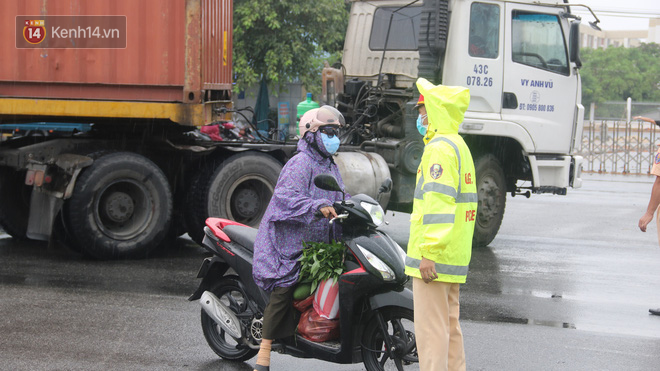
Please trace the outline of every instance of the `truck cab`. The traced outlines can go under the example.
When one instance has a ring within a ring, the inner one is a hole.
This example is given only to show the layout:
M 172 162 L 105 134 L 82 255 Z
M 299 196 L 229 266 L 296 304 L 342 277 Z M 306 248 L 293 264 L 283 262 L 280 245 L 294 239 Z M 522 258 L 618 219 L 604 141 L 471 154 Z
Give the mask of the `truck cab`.
M 459 129 L 472 152 L 475 162 L 479 201 L 474 243 L 487 246 L 497 234 L 504 213 L 506 194 L 550 193 L 564 195 L 568 187 L 580 187 L 581 157 L 573 155 L 582 130 L 584 109 L 581 102 L 578 18 L 571 14 L 569 4 L 545 4 L 534 1 L 421 0 L 417 2 L 385 0 L 381 1 L 353 1 L 341 66 L 326 68 L 323 76 L 340 76 L 331 79 L 324 78 L 324 95 L 327 103 L 335 103 L 347 118 L 349 129 L 342 140 L 383 156 L 389 165 L 395 185 L 390 201 L 390 209 L 409 211 L 412 206 L 415 173 L 423 150 L 421 138 L 416 132 L 414 121 L 417 114 L 413 107 L 418 95 L 414 84 L 419 76 L 436 83 L 469 87 L 471 96 L 470 106 Z

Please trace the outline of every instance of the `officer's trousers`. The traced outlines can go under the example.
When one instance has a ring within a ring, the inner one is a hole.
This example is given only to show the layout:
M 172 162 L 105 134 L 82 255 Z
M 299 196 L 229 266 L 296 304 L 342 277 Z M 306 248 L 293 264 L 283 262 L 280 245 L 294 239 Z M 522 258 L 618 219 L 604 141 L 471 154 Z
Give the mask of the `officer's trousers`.
M 435 281 L 427 284 L 421 279 L 413 278 L 414 310 L 414 326 L 421 371 L 466 371 L 465 357 L 462 333 L 459 322 L 459 290 L 460 284 Z

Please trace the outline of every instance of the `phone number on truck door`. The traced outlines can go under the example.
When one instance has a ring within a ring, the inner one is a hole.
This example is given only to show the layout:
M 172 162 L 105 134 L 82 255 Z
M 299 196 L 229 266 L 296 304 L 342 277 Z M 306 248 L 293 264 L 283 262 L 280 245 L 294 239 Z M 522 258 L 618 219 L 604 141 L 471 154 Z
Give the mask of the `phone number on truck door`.
M 519 110 L 533 111 L 544 112 L 554 112 L 556 106 L 552 105 L 539 104 L 531 103 L 533 104 L 525 103 L 520 103 L 519 106 Z

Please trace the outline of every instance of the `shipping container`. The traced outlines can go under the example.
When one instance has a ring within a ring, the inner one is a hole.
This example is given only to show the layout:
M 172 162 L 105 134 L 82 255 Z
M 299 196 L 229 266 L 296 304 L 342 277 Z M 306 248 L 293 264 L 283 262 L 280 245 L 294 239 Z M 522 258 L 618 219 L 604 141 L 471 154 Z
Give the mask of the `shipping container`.
M 8 35 L 0 45 L 0 95 L 6 97 L 199 103 L 205 100 L 228 99 L 231 88 L 232 32 L 232 1 L 228 0 L 128 0 L 26 1 L 0 0 L 0 34 Z M 37 32 L 46 34 L 45 40 L 35 44 L 27 42 L 23 34 L 25 21 L 44 21 L 43 28 Z

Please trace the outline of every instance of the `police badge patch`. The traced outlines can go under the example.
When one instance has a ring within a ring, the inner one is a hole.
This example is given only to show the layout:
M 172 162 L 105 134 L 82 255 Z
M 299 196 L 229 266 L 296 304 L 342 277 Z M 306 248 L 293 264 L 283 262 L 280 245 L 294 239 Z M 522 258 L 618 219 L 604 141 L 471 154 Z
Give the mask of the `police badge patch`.
M 656 164 L 660 163 L 660 152 L 658 153 L 657 153 L 655 157 L 655 162 L 654 160 L 655 164 Z
M 438 179 L 442 174 L 443 170 L 441 165 L 439 164 L 433 164 L 430 169 L 430 174 L 431 178 L 436 179 Z

